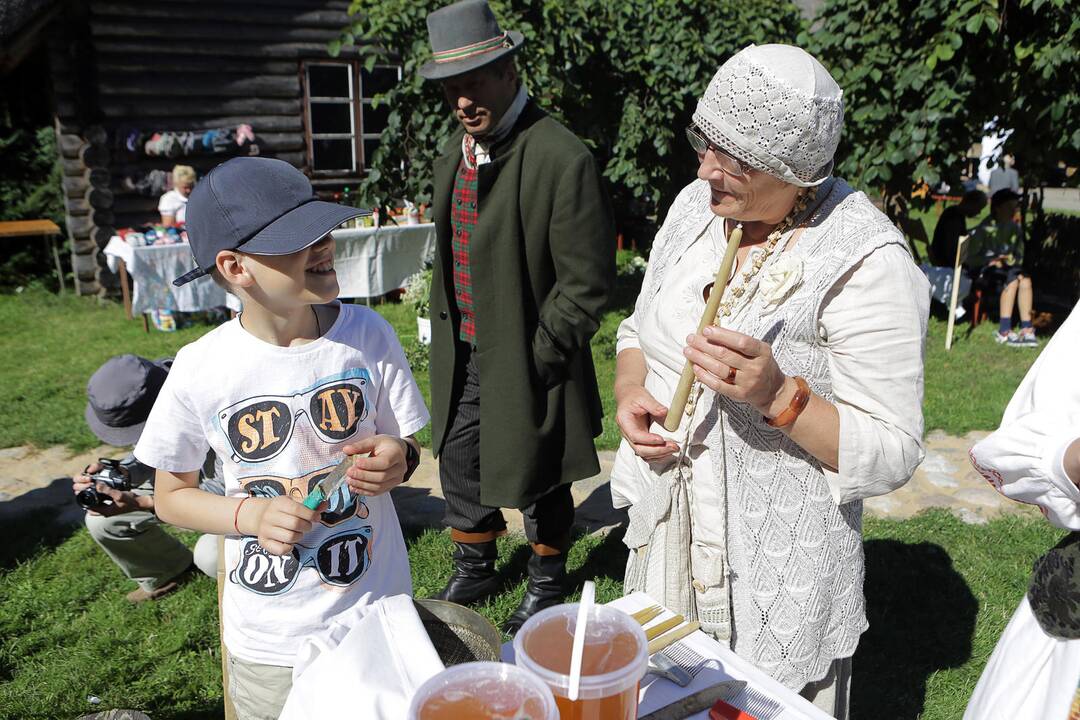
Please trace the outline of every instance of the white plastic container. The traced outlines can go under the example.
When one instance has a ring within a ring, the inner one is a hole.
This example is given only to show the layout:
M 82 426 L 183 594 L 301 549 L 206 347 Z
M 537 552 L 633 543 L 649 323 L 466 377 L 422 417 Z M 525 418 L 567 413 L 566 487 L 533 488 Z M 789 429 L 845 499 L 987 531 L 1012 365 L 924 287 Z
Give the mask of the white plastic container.
M 523 717 L 532 720 L 560 720 L 555 701 L 549 688 L 536 676 L 514 665 L 492 662 L 473 662 L 450 667 L 426 681 L 416 692 L 409 709 L 408 720 L 420 720 L 468 717 L 472 720 L 516 720 Z

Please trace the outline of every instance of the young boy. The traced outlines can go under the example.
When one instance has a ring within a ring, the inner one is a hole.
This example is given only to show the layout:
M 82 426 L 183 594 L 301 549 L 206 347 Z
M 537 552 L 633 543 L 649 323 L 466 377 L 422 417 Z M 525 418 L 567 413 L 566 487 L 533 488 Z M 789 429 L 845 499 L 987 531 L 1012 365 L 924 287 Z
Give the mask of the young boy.
M 223 639 L 229 652 L 230 692 L 240 720 L 277 718 L 291 687 L 291 664 L 302 639 L 324 627 L 333 616 L 356 604 L 411 591 L 407 554 L 389 490 L 409 477 L 419 461 L 419 447 L 413 436 L 430 418 L 390 324 L 365 307 L 338 304 L 332 230 L 362 211 L 316 200 L 307 178 L 283 161 L 263 158 L 236 158 L 213 169 L 195 188 L 188 203 L 187 228 L 197 268 L 174 281 L 178 285 L 208 273 L 243 300 L 242 314 L 179 351 L 136 448 L 136 458 L 157 469 L 157 514 L 167 523 L 226 536 L 226 586 L 223 603 Z M 347 455 L 355 457 L 345 486 L 314 511 L 301 504 L 311 489 Z M 218 497 L 197 489 L 198 468 L 210 447 L 222 458 L 227 496 Z

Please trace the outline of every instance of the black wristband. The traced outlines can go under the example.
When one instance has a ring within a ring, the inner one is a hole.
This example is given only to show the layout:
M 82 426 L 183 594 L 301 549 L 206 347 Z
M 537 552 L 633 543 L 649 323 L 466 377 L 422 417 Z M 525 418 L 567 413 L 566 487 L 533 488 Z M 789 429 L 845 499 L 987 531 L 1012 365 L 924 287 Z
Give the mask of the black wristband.
M 406 461 L 407 467 L 402 480 L 403 483 L 409 480 L 419 466 L 420 462 L 420 453 L 413 444 L 402 437 L 402 439 L 406 447 Z

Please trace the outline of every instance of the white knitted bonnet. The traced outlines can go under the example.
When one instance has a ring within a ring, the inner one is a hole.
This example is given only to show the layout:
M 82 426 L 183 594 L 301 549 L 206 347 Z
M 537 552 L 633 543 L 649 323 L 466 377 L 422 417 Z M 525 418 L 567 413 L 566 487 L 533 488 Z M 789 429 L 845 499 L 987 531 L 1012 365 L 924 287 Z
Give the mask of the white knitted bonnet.
M 721 66 L 698 103 L 692 120 L 712 142 L 747 164 L 791 184 L 803 187 L 817 186 L 830 175 L 843 124 L 843 106 L 842 91 L 827 70 L 810 54 L 798 47 L 780 44 L 752 45 L 738 52 Z

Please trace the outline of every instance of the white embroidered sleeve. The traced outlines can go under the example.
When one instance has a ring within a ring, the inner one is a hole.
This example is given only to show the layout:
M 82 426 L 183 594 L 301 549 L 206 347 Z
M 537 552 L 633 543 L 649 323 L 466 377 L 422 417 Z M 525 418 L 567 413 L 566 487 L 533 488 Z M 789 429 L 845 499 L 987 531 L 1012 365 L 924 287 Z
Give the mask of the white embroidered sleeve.
M 1016 501 L 1038 505 L 1053 525 L 1074 531 L 1080 530 L 1080 490 L 1067 474 L 1063 462 L 1066 450 L 1080 435 L 1080 382 L 1076 378 L 1076 358 L 1080 350 L 1080 310 L 1074 309 L 1031 368 L 1010 401 L 999 428 L 972 448 L 970 455 L 975 468 L 1004 495 Z
M 906 483 L 924 457 L 922 404 L 924 349 L 930 298 L 928 281 L 901 246 L 890 244 L 873 251 L 839 281 L 824 302 L 820 324 L 828 346 L 835 405 L 839 413 L 839 466 L 836 472 L 824 471 L 834 500 L 839 504 L 889 493 Z

